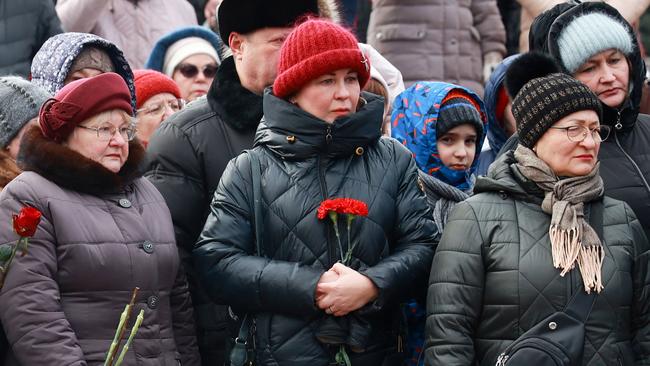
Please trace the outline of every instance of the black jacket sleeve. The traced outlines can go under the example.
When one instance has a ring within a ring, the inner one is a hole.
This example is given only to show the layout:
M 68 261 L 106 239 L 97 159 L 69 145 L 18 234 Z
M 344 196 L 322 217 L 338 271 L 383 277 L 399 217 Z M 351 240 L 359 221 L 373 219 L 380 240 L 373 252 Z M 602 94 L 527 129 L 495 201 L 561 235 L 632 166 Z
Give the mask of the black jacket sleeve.
M 470 204 L 462 202 L 457 205 L 447 223 L 432 264 L 427 297 L 427 314 L 425 338 L 425 365 L 473 365 L 475 360 L 474 343 L 474 332 L 481 312 L 485 275 L 481 249 L 483 240 L 478 221 Z
M 240 310 L 258 312 L 269 312 L 302 316 L 314 314 L 318 311 L 314 299 L 316 285 L 324 271 L 319 268 L 297 263 L 268 259 L 255 254 L 254 231 L 252 225 L 251 201 L 252 199 L 250 163 L 248 156 L 243 154 L 231 161 L 223 175 L 211 204 L 211 211 L 200 238 L 193 253 L 196 267 L 204 285 L 214 301 L 226 303 Z

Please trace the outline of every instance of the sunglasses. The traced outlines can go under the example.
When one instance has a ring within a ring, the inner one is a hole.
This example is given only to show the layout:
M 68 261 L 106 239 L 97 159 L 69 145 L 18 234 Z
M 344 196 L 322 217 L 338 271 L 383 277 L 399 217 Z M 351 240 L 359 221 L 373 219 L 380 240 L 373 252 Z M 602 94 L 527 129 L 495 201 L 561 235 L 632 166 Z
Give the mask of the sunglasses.
M 203 67 L 202 71 L 196 66 L 192 64 L 179 64 L 176 68 L 184 77 L 188 78 L 192 78 L 196 76 L 201 71 L 206 78 L 214 78 L 217 72 L 218 66 L 214 64 L 209 64 Z

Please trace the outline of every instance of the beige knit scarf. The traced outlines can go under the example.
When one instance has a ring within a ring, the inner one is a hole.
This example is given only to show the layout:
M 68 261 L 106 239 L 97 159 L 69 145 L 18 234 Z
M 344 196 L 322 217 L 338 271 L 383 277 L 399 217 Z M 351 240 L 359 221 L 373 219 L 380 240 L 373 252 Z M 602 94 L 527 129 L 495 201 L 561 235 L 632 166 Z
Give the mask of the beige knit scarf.
M 561 179 L 557 177 L 550 167 L 531 150 L 519 145 L 515 151 L 514 155 L 517 162 L 515 166 L 523 176 L 535 183 L 541 189 L 546 193 L 541 207 L 544 212 L 551 214 L 551 224 L 549 230 L 554 268 L 561 268 L 561 277 L 575 267 L 576 261 L 583 280 L 585 289 L 588 294 L 593 290 L 599 292 L 603 289 L 601 272 L 604 255 L 602 243 L 594 230 L 584 218 L 584 203 L 592 201 L 602 196 L 604 191 L 603 182 L 599 174 L 599 162 L 588 175 Z

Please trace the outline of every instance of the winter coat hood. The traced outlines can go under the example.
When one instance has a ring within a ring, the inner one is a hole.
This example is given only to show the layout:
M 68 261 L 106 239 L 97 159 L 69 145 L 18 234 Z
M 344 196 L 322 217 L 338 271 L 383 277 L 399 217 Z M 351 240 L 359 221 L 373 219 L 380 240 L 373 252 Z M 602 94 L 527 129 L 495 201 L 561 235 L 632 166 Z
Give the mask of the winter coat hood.
M 264 117 L 257 131 L 255 142 L 255 146 L 264 145 L 278 155 L 286 159 L 298 160 L 324 153 L 329 157 L 335 157 L 348 156 L 353 154 L 362 155 L 367 146 L 375 143 L 381 137 L 381 126 L 384 107 L 383 99 L 368 93 L 361 93 L 366 102 L 356 113 L 340 118 L 329 124 L 281 98 L 273 96 L 271 88 L 267 88 L 264 97 Z
M 138 139 L 132 140 L 129 144 L 129 154 L 127 160 L 118 173 L 113 173 L 98 163 L 70 149 L 64 145 L 45 138 L 42 134 L 38 126 L 32 126 L 23 137 L 18 157 L 18 165 L 25 171 L 33 171 L 60 186 L 71 190 L 94 195 L 118 192 L 134 180 L 142 175 L 138 167 L 144 158 L 144 149 Z
M 505 75 L 510 65 L 519 56 L 518 54 L 507 57 L 497 66 L 486 84 L 485 91 L 484 100 L 488 123 L 488 131 L 486 135 L 490 148 L 497 153 L 505 143 L 508 137 L 500 122 L 496 118 L 497 99 L 499 94 L 499 90 L 503 85 L 505 79 Z
M 479 138 L 476 144 L 476 154 L 469 170 L 461 172 L 450 169 L 443 164 L 438 153 L 437 143 L 436 122 L 442 101 L 451 91 L 459 89 L 470 95 L 480 106 L 479 113 L 483 121 L 483 137 L 488 129 L 486 111 L 483 103 L 479 96 L 467 88 L 443 82 L 417 82 L 398 96 L 394 102 L 392 117 L 392 126 L 391 135 L 408 148 L 413 153 L 417 165 L 420 170 L 462 190 L 468 189 L 471 185 L 472 180 L 471 176 L 475 171 L 478 164 L 478 160 L 483 143 L 483 139 Z
M 559 51 L 558 40 L 561 32 L 574 18 L 596 12 L 602 13 L 617 20 L 627 29 L 633 44 L 633 52 L 626 55 L 630 68 L 630 75 L 628 97 L 620 108 L 612 108 L 603 104 L 603 123 L 624 131 L 631 130 L 637 120 L 642 93 L 642 84 L 645 79 L 646 69 L 645 64 L 641 56 L 637 38 L 631 26 L 616 9 L 607 4 L 598 2 L 588 2 L 579 4 L 560 4 L 540 15 L 534 22 L 531 27 L 529 43 L 532 51 L 534 50 L 549 53 L 561 63 L 561 59 Z M 615 126 L 620 121 L 620 128 Z
M 53 96 L 64 86 L 64 82 L 76 58 L 85 46 L 93 46 L 105 51 L 109 56 L 113 64 L 115 72 L 124 78 L 131 93 L 133 110 L 136 110 L 134 77 L 132 71 L 121 50 L 111 42 L 92 34 L 84 33 L 69 32 L 56 35 L 47 40 L 36 54 L 33 60 L 31 68 L 32 82 L 48 91 Z

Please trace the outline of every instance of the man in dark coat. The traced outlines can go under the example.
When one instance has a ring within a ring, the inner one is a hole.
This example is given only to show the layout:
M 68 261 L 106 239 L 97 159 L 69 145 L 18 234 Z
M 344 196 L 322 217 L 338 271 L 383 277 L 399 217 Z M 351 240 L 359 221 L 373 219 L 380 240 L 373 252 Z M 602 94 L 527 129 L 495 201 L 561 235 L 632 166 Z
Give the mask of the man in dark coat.
M 25 78 L 29 77 L 31 61 L 46 40 L 51 37 L 62 32 L 60 21 L 54 9 L 53 3 L 48 0 L 25 1 L 21 0 L 8 0 L 0 2 L 0 30 L 0 50 L 0 75 L 19 75 Z
M 209 205 L 227 163 L 246 149 L 252 148 L 255 132 L 262 116 L 262 97 L 264 88 L 274 82 L 279 49 L 297 19 L 308 13 L 331 17 L 335 15 L 336 9 L 333 0 L 281 0 L 269 5 L 266 0 L 223 0 L 218 12 L 220 36 L 229 45 L 233 55 L 223 60 L 206 98 L 195 101 L 163 123 L 153 136 L 148 147 L 147 176 L 161 192 L 171 210 L 177 242 L 187 273 L 195 310 L 198 338 L 203 365 L 222 365 L 226 352 L 223 347 L 230 342 L 227 329 L 228 308 L 212 302 L 200 285 L 191 261 L 191 251 L 200 234 L 209 213 Z

